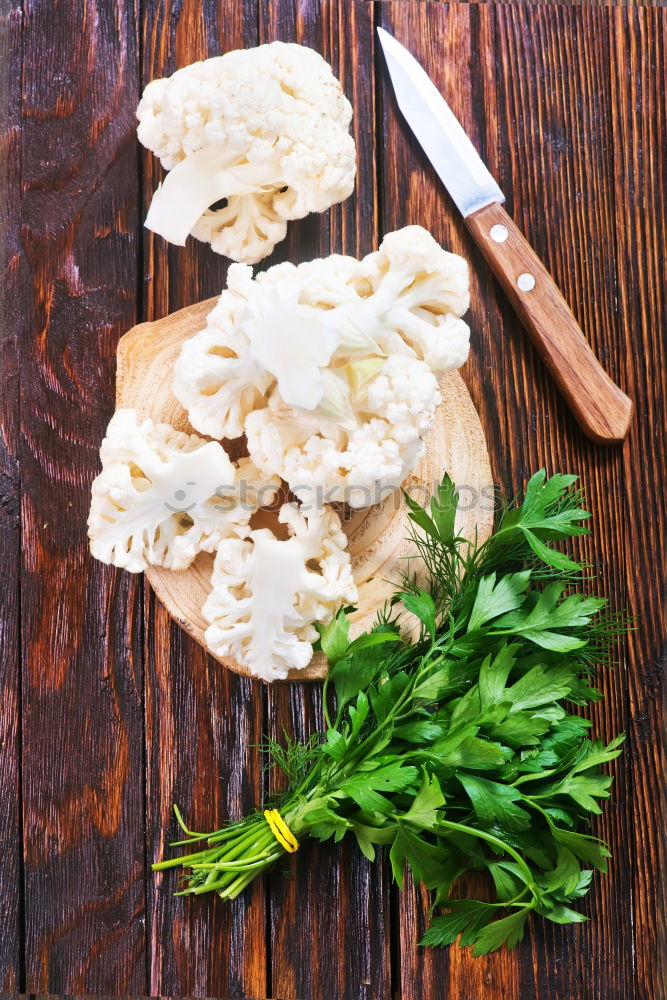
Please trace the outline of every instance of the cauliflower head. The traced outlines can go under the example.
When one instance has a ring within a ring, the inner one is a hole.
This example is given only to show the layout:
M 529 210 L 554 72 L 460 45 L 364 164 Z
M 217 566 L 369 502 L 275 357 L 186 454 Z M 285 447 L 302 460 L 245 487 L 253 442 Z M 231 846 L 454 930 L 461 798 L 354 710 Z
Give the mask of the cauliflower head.
M 298 265 L 279 264 L 253 279 L 249 267 L 231 266 L 228 285 L 210 316 L 206 329 L 184 344 L 176 369 L 174 391 L 196 429 L 219 438 L 247 435 L 249 453 L 264 475 L 280 475 L 302 502 L 345 502 L 359 508 L 379 501 L 386 490 L 399 487 L 421 456 L 423 438 L 431 427 L 440 398 L 436 379 L 467 360 L 470 331 L 461 317 L 469 305 L 467 264 L 463 259 L 442 249 L 426 230 L 415 225 L 387 235 L 378 250 L 361 260 L 336 255 Z
M 301 501 L 311 503 L 344 502 L 355 508 L 362 508 L 380 502 L 389 490 L 398 489 L 420 458 L 423 448 L 423 439 L 432 425 L 440 398 L 437 380 L 425 363 L 410 357 L 396 355 L 382 362 L 377 374 L 355 391 L 349 383 L 349 376 L 344 372 L 337 376 L 342 384 L 341 393 L 351 408 L 353 418 L 342 420 L 306 417 L 283 403 L 278 393 L 272 394 L 267 407 L 250 413 L 246 421 L 247 448 L 264 475 L 278 474 L 288 482 L 292 491 Z
M 212 552 L 223 538 L 247 536 L 251 516 L 260 505 L 272 502 L 279 484 L 277 479 L 262 480 L 254 464 L 248 459 L 233 464 L 220 444 L 178 431 L 166 424 L 155 424 L 149 419 L 140 420 L 135 409 L 119 409 L 113 416 L 101 447 L 102 470 L 93 483 L 88 528 L 91 553 L 99 560 L 136 572 L 142 572 L 149 564 L 179 570 L 187 568 L 200 551 Z
M 289 539 L 279 539 L 267 527 L 251 531 L 247 539 L 228 538 L 218 545 L 212 576 L 212 590 L 203 608 L 204 617 L 210 623 L 205 635 L 206 643 L 215 655 L 234 658 L 248 668 L 252 674 L 266 681 L 285 678 L 289 670 L 306 668 L 313 655 L 312 644 L 319 635 L 314 623 L 328 623 L 342 604 L 356 602 L 358 594 L 352 575 L 346 539 L 337 514 L 329 506 L 302 513 L 295 504 L 285 504 L 280 509 L 279 520 L 288 527 Z
M 285 236 L 287 221 L 322 211 L 347 198 L 353 191 L 356 167 L 354 141 L 349 132 L 352 109 L 328 63 L 315 51 L 299 44 L 275 42 L 250 49 L 233 51 L 180 69 L 171 76 L 147 84 L 137 110 L 139 140 L 155 153 L 170 172 L 153 199 L 145 225 L 172 243 L 183 245 L 189 233 L 210 244 L 213 250 L 240 262 L 255 263 L 268 255 Z

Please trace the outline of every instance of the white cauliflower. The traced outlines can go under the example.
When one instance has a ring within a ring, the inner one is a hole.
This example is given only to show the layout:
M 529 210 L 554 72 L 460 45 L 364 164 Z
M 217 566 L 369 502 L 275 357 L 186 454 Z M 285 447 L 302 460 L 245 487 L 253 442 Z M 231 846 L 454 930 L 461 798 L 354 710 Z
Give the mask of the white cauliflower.
M 180 69 L 169 78 L 153 80 L 145 89 L 137 110 L 139 141 L 155 153 L 170 172 L 154 196 L 145 225 L 171 242 L 182 246 L 190 233 L 232 259 L 249 263 L 260 261 L 285 237 L 287 221 L 324 210 L 350 196 L 355 176 L 355 143 L 348 131 L 353 110 L 326 61 L 314 50 L 292 43 L 275 42 L 250 49 L 233 51 Z
M 314 622 L 327 624 L 342 604 L 355 602 L 358 597 L 346 548 L 347 541 L 336 513 L 328 506 L 304 515 L 293 503 L 281 506 L 279 521 L 288 526 L 290 538 L 279 540 L 267 527 L 252 531 L 247 539 L 229 538 L 219 544 L 212 575 L 212 590 L 203 608 L 203 615 L 210 624 L 205 634 L 206 643 L 216 656 L 233 658 L 246 666 L 252 674 L 267 681 L 285 678 L 289 670 L 306 668 L 313 655 L 312 643 L 319 637 Z
M 257 407 L 265 404 L 265 397 L 275 378 L 248 354 L 248 340 L 238 327 L 240 317 L 247 304 L 247 297 L 253 285 L 251 268 L 241 264 L 232 264 L 228 273 L 228 286 L 207 318 L 207 326 L 194 337 L 187 341 L 174 367 L 173 393 L 190 415 L 190 421 L 197 430 L 212 437 L 234 439 L 242 434 L 246 416 Z
M 173 390 L 198 430 L 220 438 L 237 436 L 245 429 L 250 455 L 265 475 L 280 475 L 302 501 L 313 500 L 313 490 L 328 502 L 344 500 L 357 508 L 379 501 L 386 489 L 399 487 L 421 456 L 422 440 L 432 424 L 439 400 L 437 376 L 464 363 L 469 350 L 469 329 L 460 317 L 469 305 L 467 262 L 441 248 L 424 228 L 412 226 L 386 236 L 379 250 L 360 261 L 337 255 L 299 265 L 279 264 L 251 280 L 250 268 L 231 267 L 228 286 L 210 316 L 206 329 L 184 344 L 177 366 Z
M 316 418 L 297 412 L 283 403 L 278 392 L 271 396 L 268 407 L 250 413 L 245 421 L 249 452 L 264 475 L 279 474 L 298 498 L 307 503 L 345 502 L 354 507 L 366 507 L 380 501 L 390 489 L 398 488 L 418 461 L 422 451 L 422 440 L 431 427 L 440 398 L 437 380 L 425 363 L 410 357 L 396 355 L 383 362 L 379 372 L 356 393 L 348 386 L 346 398 L 351 405 L 354 421 Z
M 118 409 L 110 422 L 101 449 L 102 470 L 93 483 L 88 528 L 91 553 L 99 560 L 136 572 L 142 572 L 148 564 L 179 570 L 186 569 L 200 551 L 212 552 L 224 537 L 243 537 L 248 533 L 250 517 L 261 503 L 271 503 L 279 484 L 277 480 L 262 481 L 253 463 L 249 459 L 233 464 L 220 444 L 180 432 L 166 424 L 155 424 L 149 419 L 140 421 L 134 409 Z
M 372 293 L 364 298 L 363 311 L 359 314 L 348 307 L 350 325 L 358 336 L 365 333 L 367 345 L 379 344 L 385 354 L 404 353 L 423 359 L 437 376 L 460 367 L 468 359 L 470 330 L 462 318 L 470 305 L 468 265 L 462 257 L 444 250 L 426 230 L 419 226 L 410 226 L 385 236 L 378 251 L 369 255 L 360 262 L 362 277 L 371 285 Z

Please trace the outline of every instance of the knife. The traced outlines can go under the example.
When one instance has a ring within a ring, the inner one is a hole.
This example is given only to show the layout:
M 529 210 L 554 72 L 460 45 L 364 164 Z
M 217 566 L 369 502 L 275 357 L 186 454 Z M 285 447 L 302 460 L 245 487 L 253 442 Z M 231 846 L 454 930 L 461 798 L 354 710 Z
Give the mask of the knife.
M 463 217 L 468 229 L 496 276 L 583 431 L 594 441 L 605 444 L 623 441 L 628 434 L 633 412 L 633 403 L 606 373 L 594 355 L 568 305 L 541 261 L 502 206 L 504 195 L 446 102 L 420 64 L 403 45 L 382 28 L 377 28 L 399 108 Z

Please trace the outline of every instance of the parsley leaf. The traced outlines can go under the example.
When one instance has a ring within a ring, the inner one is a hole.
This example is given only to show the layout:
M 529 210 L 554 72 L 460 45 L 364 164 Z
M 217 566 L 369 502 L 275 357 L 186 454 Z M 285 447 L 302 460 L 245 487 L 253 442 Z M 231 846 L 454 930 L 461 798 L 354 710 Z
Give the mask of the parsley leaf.
M 436 612 L 434 600 L 430 594 L 424 591 L 414 594 L 405 594 L 402 598 L 402 602 L 407 611 L 415 615 L 425 626 L 431 638 L 434 638 L 436 633 Z
M 494 906 L 477 900 L 451 900 L 446 905 L 451 908 L 449 913 L 434 918 L 420 943 L 426 946 L 447 946 L 453 944 L 461 934 L 461 945 L 464 946 L 473 942 L 479 929 L 484 926 L 496 911 Z
M 484 825 L 492 826 L 496 823 L 505 830 L 519 830 L 527 828 L 531 821 L 530 814 L 516 803 L 522 798 L 521 792 L 510 786 L 458 771 L 457 776 L 467 793 L 477 816 Z
M 390 860 L 394 878 L 398 885 L 402 888 L 404 867 L 408 863 L 416 882 L 422 882 L 429 888 L 433 889 L 439 885 L 442 875 L 442 866 L 447 856 L 446 848 L 440 844 L 435 844 L 427 840 L 399 821 L 395 838 L 390 851 Z
M 474 603 L 471 611 L 467 627 L 467 632 L 473 631 L 503 614 L 519 608 L 526 600 L 526 591 L 531 575 L 530 569 L 501 577 L 497 582 L 495 572 L 480 579 Z
M 335 664 L 346 654 L 348 646 L 349 619 L 342 608 L 327 626 L 320 628 L 320 647 L 331 664 Z
M 484 955 L 498 949 L 504 944 L 510 950 L 523 939 L 526 921 L 531 909 L 527 907 L 515 911 L 508 916 L 487 924 L 476 935 L 472 954 L 476 957 Z
M 424 771 L 422 783 L 408 810 L 401 817 L 403 822 L 408 822 L 422 829 L 429 830 L 437 826 L 439 817 L 438 812 L 445 804 L 445 799 L 436 776 Z

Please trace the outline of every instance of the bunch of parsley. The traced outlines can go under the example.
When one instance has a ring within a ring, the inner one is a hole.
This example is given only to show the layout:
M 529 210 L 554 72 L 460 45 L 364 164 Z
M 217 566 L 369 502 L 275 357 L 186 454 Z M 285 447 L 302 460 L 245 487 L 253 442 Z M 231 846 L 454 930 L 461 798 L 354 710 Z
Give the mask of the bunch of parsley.
M 603 610 L 606 600 L 578 592 L 587 572 L 553 544 L 585 532 L 581 493 L 574 489 L 575 477 L 539 472 L 529 481 L 523 502 L 504 509 L 493 536 L 476 546 L 455 535 L 457 500 L 454 485 L 446 477 L 427 512 L 407 497 L 421 572 L 407 573 L 393 606 L 372 631 L 350 642 L 348 616 L 343 610 L 321 634 L 321 645 L 331 664 L 324 691 L 326 730 L 304 743 L 268 744 L 272 762 L 287 772 L 291 785 L 275 806 L 298 841 L 354 836 L 363 854 L 372 861 L 379 846 L 388 851 L 394 879 L 402 887 L 406 866 L 432 893 L 432 918 L 423 945 L 472 945 L 475 956 L 518 943 L 531 911 L 561 925 L 586 919 L 574 908 L 589 889 L 594 869 L 605 872 L 609 851 L 602 841 L 581 830 L 609 795 L 612 778 L 600 769 L 620 754 L 622 735 L 606 746 L 587 737 L 590 723 L 572 710 L 602 696 L 591 684 L 596 668 L 610 662 L 614 644 L 627 622 Z M 206 840 L 205 849 L 153 866 L 158 869 L 182 865 L 188 872 L 184 895 L 215 891 L 231 899 L 286 854 L 261 812 L 210 835 L 189 832 L 177 812 L 189 845 Z M 488 873 L 488 899 L 458 898 L 455 887 L 460 877 L 470 870 Z M 406 643 L 399 631 L 405 611 L 418 618 L 422 629 L 416 643 Z

